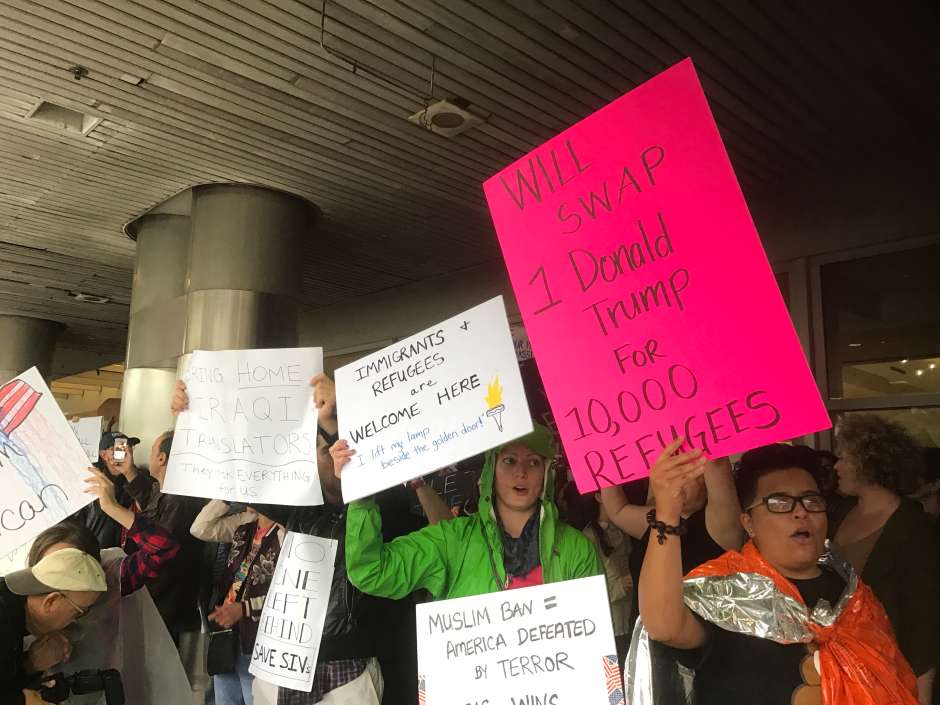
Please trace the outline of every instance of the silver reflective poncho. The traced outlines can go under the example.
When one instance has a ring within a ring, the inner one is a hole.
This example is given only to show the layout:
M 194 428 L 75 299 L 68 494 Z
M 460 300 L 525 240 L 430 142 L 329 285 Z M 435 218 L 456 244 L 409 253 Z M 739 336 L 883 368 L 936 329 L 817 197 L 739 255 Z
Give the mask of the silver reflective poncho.
M 805 605 L 780 591 L 769 577 L 756 573 L 736 573 L 725 576 L 712 576 L 687 579 L 684 583 L 684 600 L 686 605 L 701 618 L 725 630 L 771 640 L 781 644 L 808 643 L 815 639 L 809 622 L 828 627 L 836 621 L 858 586 L 858 575 L 848 562 L 830 552 L 820 558 L 819 563 L 832 569 L 845 581 L 846 587 L 835 607 L 822 599 L 811 612 Z M 640 619 L 634 630 L 629 653 L 624 667 L 627 702 L 633 705 L 684 705 L 691 702 L 693 674 L 660 651 L 665 647 L 650 640 Z

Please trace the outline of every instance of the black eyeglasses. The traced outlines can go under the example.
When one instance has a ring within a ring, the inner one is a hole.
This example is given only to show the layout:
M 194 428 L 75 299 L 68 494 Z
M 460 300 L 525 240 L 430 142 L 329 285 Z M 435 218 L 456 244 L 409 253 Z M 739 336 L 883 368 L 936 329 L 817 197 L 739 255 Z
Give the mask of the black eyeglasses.
M 775 493 L 765 497 L 744 511 L 749 512 L 762 504 L 772 513 L 783 514 L 792 513 L 798 501 L 808 513 L 821 513 L 827 511 L 827 499 L 820 493 L 811 493 L 798 496 L 794 496 L 783 493 Z

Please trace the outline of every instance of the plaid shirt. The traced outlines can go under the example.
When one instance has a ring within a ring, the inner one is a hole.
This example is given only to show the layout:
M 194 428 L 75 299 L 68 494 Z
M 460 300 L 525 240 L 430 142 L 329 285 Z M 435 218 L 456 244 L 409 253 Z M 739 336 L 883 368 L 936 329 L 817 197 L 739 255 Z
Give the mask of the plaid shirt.
M 180 545 L 167 530 L 144 515 L 137 513 L 133 523 L 127 533 L 127 539 L 137 546 L 137 550 L 123 559 L 120 566 L 120 584 L 122 596 L 126 596 L 138 590 L 148 582 L 157 578 L 161 567 L 178 553 Z
M 313 705 L 320 702 L 328 693 L 358 678 L 365 670 L 368 664 L 368 659 L 348 659 L 329 661 L 317 665 L 312 691 L 308 693 L 279 687 L 277 705 Z

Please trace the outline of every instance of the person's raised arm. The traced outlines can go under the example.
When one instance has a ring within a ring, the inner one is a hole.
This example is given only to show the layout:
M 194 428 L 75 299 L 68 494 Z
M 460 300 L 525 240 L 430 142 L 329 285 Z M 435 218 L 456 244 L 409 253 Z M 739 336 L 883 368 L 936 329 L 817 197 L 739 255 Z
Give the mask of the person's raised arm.
M 189 400 L 186 383 L 182 380 L 177 380 L 175 384 L 174 393 L 171 402 L 171 411 L 174 416 L 178 416 L 183 411 L 189 409 Z
M 430 525 L 433 525 L 454 518 L 454 515 L 441 496 L 420 477 L 408 483 L 410 487 L 414 490 L 420 504 Z
M 335 382 L 323 373 L 315 375 L 309 383 L 313 389 L 313 395 L 314 405 L 318 412 L 318 424 L 327 434 L 334 435 L 338 433 L 338 429 Z
M 691 649 L 703 646 L 705 639 L 705 629 L 683 602 L 683 577 L 680 535 L 670 533 L 660 533 L 655 527 L 650 533 L 647 549 L 640 576 L 639 593 L 640 615 L 650 638 L 676 648 Z M 650 483 L 655 499 L 656 521 L 677 528 L 680 524 L 686 484 L 703 474 L 705 460 L 699 449 L 688 453 L 676 454 L 685 439 L 679 439 L 664 450 L 651 470 Z
M 706 517 L 706 527 L 711 538 L 725 550 L 740 550 L 744 543 L 745 535 L 740 520 L 741 508 L 731 471 L 731 464 L 728 457 L 707 462 L 704 474 L 707 492 Z
M 420 587 L 426 589 L 436 598 L 445 593 L 447 575 L 445 535 L 442 530 L 449 522 L 440 523 L 400 537 L 388 543 L 383 541 L 381 513 L 374 498 L 352 501 L 348 506 L 345 546 L 347 573 L 352 584 L 365 593 L 392 599 L 401 599 Z M 341 479 L 343 470 L 355 453 L 346 440 L 339 440 L 330 449 L 337 477 Z
M 86 488 L 84 493 L 95 495 L 98 499 L 102 511 L 116 522 L 126 529 L 130 529 L 134 522 L 135 513 L 117 502 L 113 483 L 100 471 L 93 467 L 88 467 L 89 477 L 85 479 Z
M 602 504 L 609 517 L 611 522 L 631 537 L 639 540 L 645 533 L 648 526 L 646 518 L 649 507 L 630 504 L 622 486 L 604 487 L 600 491 Z

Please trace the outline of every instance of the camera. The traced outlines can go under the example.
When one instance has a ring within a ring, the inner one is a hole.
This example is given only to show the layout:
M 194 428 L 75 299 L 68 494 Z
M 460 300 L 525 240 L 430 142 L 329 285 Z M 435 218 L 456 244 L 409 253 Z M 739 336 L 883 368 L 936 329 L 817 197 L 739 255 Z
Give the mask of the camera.
M 123 462 L 126 457 L 127 439 L 119 438 L 114 441 L 113 457 L 116 462 Z
M 72 695 L 80 695 L 104 692 L 106 705 L 125 705 L 125 696 L 122 679 L 119 671 L 114 669 L 106 670 L 84 670 L 67 676 L 61 673 L 48 677 L 43 677 L 43 683 L 54 683 L 50 686 L 44 685 L 38 689 L 42 699 L 50 703 L 61 703 L 65 701 Z

